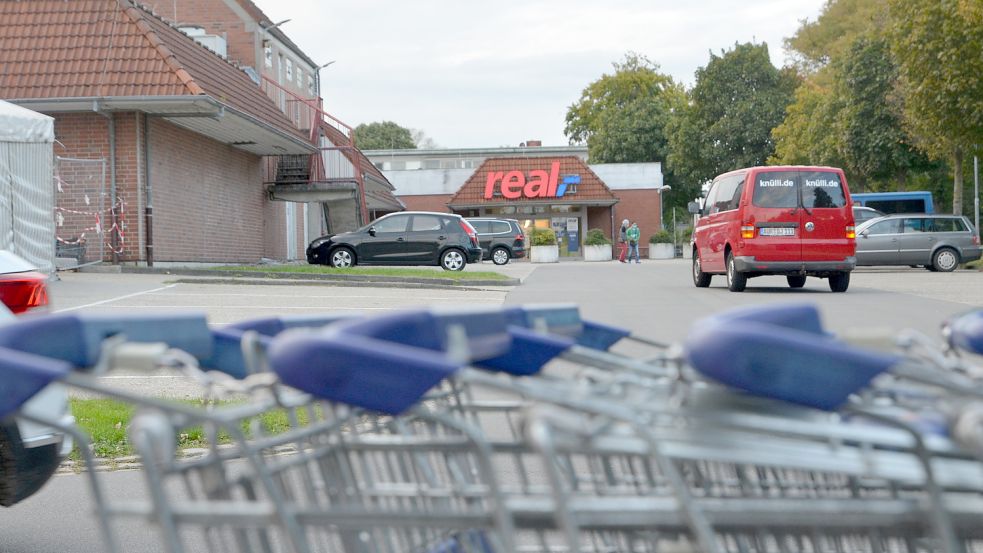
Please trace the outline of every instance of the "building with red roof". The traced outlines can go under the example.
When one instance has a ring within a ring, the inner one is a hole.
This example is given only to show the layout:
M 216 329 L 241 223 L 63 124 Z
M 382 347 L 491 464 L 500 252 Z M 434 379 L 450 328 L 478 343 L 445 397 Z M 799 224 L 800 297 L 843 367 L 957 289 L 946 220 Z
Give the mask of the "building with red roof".
M 352 144 L 348 127 L 324 113 L 319 102 L 317 66 L 248 0 L 174 1 L 170 21 L 131 0 L 30 1 L 0 0 L 0 98 L 55 117 L 56 154 L 65 166 L 59 181 L 59 202 L 63 201 L 58 223 L 78 216 L 90 221 L 88 231 L 104 232 L 113 259 L 124 262 L 254 262 L 261 258 L 300 259 L 307 241 L 328 230 L 347 230 L 365 221 L 372 203 L 388 211 L 402 206 L 391 194 L 392 187 Z M 72 173 L 83 162 L 103 163 L 102 177 L 97 170 Z M 300 173 L 288 174 L 292 164 L 304 168 Z M 287 59 L 293 68 L 287 79 Z M 97 255 L 108 261 L 109 251 Z

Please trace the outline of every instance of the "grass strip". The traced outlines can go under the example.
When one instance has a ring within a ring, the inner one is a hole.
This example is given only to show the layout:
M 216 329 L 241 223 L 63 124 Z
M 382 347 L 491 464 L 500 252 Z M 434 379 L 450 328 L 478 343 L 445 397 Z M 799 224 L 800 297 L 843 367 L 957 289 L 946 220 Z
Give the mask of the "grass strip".
M 70 408 L 79 428 L 91 437 L 93 454 L 99 458 L 114 459 L 136 454 L 128 439 L 127 430 L 136 408 L 131 404 L 109 399 L 82 399 L 72 398 L 70 402 Z M 291 428 L 286 410 L 280 409 L 263 413 L 256 417 L 241 421 L 241 430 L 250 438 L 254 433 L 254 425 L 258 425 L 263 435 L 277 435 Z M 180 429 L 176 434 L 176 445 L 179 449 L 208 447 L 209 443 L 201 425 Z M 299 425 L 304 426 L 310 422 L 306 408 L 297 411 Z M 203 402 L 193 400 L 184 400 L 177 403 L 205 408 Z M 228 433 L 219 432 L 218 439 L 219 443 L 231 443 Z M 216 402 L 215 409 L 240 404 L 236 402 Z M 69 458 L 76 461 L 80 459 L 77 443 Z M 315 410 L 315 417 L 321 417 L 320 408 Z
M 304 274 L 337 275 L 382 276 L 421 278 L 426 279 L 480 280 L 509 280 L 507 276 L 500 273 L 489 271 L 437 271 L 424 269 L 368 267 L 336 268 L 317 265 L 243 265 L 239 266 L 216 266 L 207 269 L 223 272 L 289 273 Z

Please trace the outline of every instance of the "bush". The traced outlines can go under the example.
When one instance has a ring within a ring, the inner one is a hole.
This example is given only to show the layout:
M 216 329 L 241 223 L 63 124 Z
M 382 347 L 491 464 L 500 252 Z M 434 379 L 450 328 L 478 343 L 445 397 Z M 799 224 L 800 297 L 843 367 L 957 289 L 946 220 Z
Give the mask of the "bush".
M 649 238 L 649 243 L 673 243 L 673 238 L 672 234 L 665 230 L 661 230 L 653 235 Z
M 610 245 L 611 241 L 606 237 L 601 229 L 594 228 L 596 229 L 590 229 L 586 234 L 584 244 L 588 246 L 599 246 Z
M 531 241 L 532 246 L 556 245 L 557 243 L 555 232 L 551 229 L 534 228 L 532 232 Z

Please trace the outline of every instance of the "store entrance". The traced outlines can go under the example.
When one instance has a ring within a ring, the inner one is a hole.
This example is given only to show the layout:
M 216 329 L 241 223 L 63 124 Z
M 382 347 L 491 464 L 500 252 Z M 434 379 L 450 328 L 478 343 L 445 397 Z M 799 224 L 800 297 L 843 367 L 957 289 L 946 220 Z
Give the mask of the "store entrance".
M 553 229 L 556 235 L 559 253 L 560 257 L 583 257 L 580 217 L 555 216 L 547 218 L 527 219 L 520 221 L 527 239 L 527 244 L 531 245 L 532 228 L 547 229 Z

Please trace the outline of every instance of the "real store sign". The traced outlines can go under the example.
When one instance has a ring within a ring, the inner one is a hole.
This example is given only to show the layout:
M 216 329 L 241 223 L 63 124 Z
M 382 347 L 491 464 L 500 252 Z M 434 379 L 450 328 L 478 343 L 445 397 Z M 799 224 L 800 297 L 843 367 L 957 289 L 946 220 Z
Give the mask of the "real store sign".
M 564 176 L 563 181 L 559 181 L 559 176 L 560 161 L 555 161 L 551 163 L 550 171 L 540 170 L 529 171 L 528 175 L 518 170 L 506 171 L 492 171 L 488 173 L 484 194 L 484 199 L 490 199 L 494 197 L 497 184 L 503 198 L 508 199 L 518 199 L 561 198 L 567 191 L 569 185 L 580 184 L 580 175 L 572 175 Z

